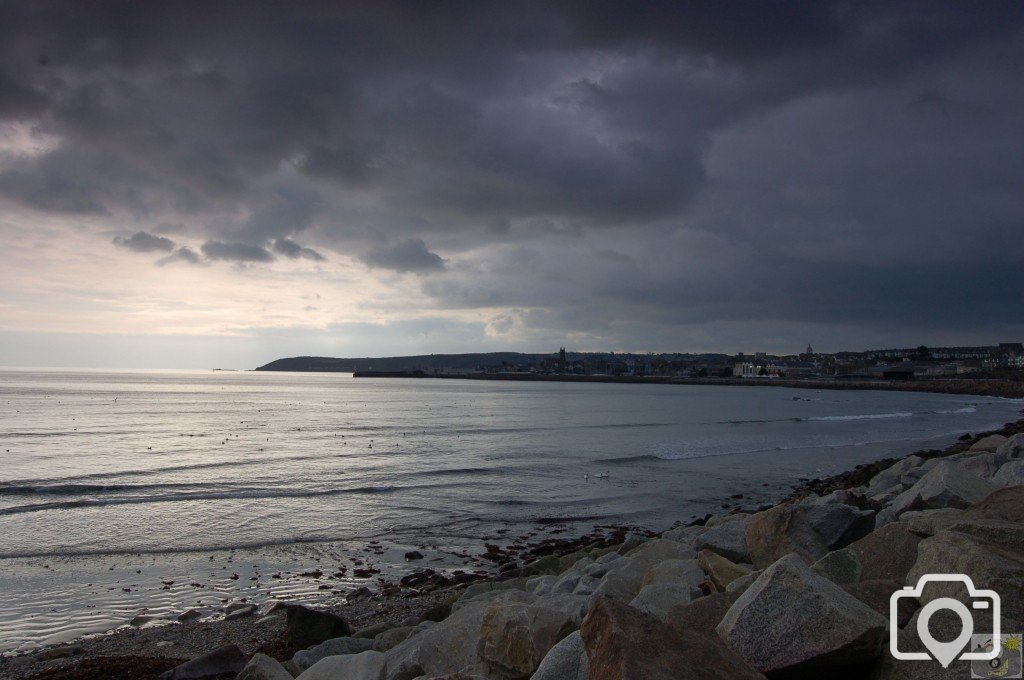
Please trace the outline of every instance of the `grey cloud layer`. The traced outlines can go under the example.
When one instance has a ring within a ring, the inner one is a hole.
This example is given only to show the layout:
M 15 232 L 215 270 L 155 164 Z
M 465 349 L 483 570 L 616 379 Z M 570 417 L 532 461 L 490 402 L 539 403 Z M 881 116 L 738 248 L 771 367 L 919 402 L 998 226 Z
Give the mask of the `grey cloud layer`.
M 146 232 L 139 231 L 127 238 L 121 237 L 115 237 L 113 241 L 116 245 L 138 252 L 168 252 L 174 250 L 174 242 L 167 238 L 153 235 Z
M 130 250 L 167 253 L 160 263 L 202 261 L 197 252 L 149 234 L 161 222 L 181 223 L 208 260 L 266 263 L 281 257 L 317 263 L 332 251 L 354 256 L 372 268 L 421 275 L 423 289 L 439 309 L 503 308 L 546 338 L 563 331 L 642 348 L 650 337 L 703 338 L 707 323 L 772 325 L 780 342 L 790 342 L 786 324 L 838 326 L 850 319 L 881 337 L 959 333 L 968 322 L 983 336 L 1024 322 L 1024 308 L 1010 300 L 1024 281 L 1024 137 L 1019 64 L 1024 62 L 1024 5 L 1017 2 L 900 2 L 873 3 L 657 2 L 455 3 L 411 6 L 404 3 L 248 3 L 244 13 L 231 3 L 26 2 L 0 10 L 0 119 L 28 121 L 63 141 L 52 152 L 0 169 L 0 196 L 37 211 L 131 218 L 145 229 L 117 244 Z

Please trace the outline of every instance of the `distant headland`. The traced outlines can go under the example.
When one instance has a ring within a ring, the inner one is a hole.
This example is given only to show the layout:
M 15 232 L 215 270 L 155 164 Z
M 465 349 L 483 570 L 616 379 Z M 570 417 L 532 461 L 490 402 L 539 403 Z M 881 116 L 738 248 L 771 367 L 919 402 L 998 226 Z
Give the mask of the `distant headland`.
M 344 372 L 360 377 L 426 378 L 526 381 L 654 383 L 733 385 L 762 385 L 824 389 L 871 389 L 936 392 L 1024 398 L 1024 346 L 1020 343 L 1004 343 L 990 346 L 889 349 L 855 352 L 817 353 L 809 346 L 801 354 L 791 355 L 705 353 L 701 354 L 679 353 L 643 354 L 635 353 L 567 352 L 563 347 L 552 353 L 501 352 L 353 358 L 299 357 L 279 359 L 260 367 L 257 371 Z

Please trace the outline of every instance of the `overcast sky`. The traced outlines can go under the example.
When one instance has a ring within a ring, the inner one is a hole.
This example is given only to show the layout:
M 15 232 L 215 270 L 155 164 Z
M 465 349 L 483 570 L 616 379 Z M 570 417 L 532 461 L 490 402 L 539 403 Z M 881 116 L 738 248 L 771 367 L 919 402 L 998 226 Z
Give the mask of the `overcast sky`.
M 0 365 L 252 367 L 285 355 L 352 356 L 490 350 L 799 351 L 810 341 L 819 350 L 1021 341 L 1024 330 L 1024 2 L 451 2 L 12 2 L 0 6 Z

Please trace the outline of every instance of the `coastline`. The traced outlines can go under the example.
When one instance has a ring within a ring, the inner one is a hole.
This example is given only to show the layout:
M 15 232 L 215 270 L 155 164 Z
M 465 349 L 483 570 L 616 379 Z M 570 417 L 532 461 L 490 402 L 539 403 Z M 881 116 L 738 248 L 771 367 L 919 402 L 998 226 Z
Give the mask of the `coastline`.
M 633 547 L 650 539 L 729 521 L 730 516 L 744 517 L 863 486 L 891 466 L 914 457 L 923 461 L 965 454 L 989 436 L 1011 437 L 1024 431 L 1024 418 L 983 433 L 966 434 L 944 449 L 921 450 L 863 465 L 836 475 L 798 481 L 789 495 L 773 503 L 750 508 L 734 496 L 719 499 L 727 510 L 686 523 L 680 521 L 661 534 L 624 526 L 605 526 L 573 539 L 549 537 L 510 551 L 485 542 L 478 557 L 494 565 L 493 570 L 476 570 L 454 579 L 427 567 L 413 572 L 417 578 L 382 583 L 378 594 L 356 588 L 343 603 L 326 608 L 366 633 L 444 619 L 453 604 L 469 592 L 522 587 L 528 578 L 565 571 L 584 556 L 627 552 L 623 546 Z M 299 650 L 284 641 L 284 617 L 270 607 L 222 620 L 130 627 L 76 641 L 46 647 L 14 656 L 0 656 L 0 676 L 13 679 L 74 680 L 106 673 L 111 677 L 148 678 L 224 644 L 235 644 L 248 655 L 259 652 L 284 661 Z M 129 675 L 117 675 L 117 669 L 127 664 Z
M 386 378 L 542 382 L 602 383 L 762 387 L 775 387 L 822 390 L 865 390 L 953 394 L 1018 399 L 1024 398 L 1024 383 L 998 379 L 865 380 L 827 379 L 743 378 L 686 378 L 658 376 L 565 375 L 557 374 L 497 373 L 437 374 L 408 371 L 355 371 L 353 378 Z

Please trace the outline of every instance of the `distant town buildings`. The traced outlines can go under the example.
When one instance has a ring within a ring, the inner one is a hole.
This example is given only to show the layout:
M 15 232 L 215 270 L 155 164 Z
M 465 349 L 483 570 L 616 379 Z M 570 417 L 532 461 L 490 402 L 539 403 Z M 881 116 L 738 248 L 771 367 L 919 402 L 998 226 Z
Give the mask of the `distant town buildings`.
M 585 352 L 568 352 L 563 346 L 550 355 L 519 355 L 522 361 L 478 366 L 474 369 L 447 369 L 434 367 L 424 371 L 435 374 L 494 373 L 691 378 L 733 378 L 757 380 L 786 379 L 887 380 L 934 379 L 973 374 L 997 373 L 1024 369 L 1024 343 L 1011 343 L 988 346 L 877 349 L 857 352 L 816 353 L 810 344 L 798 355 L 775 355 L 759 352 L 752 355 L 741 352 L 734 355 L 722 354 L 651 353 L 645 354 Z

